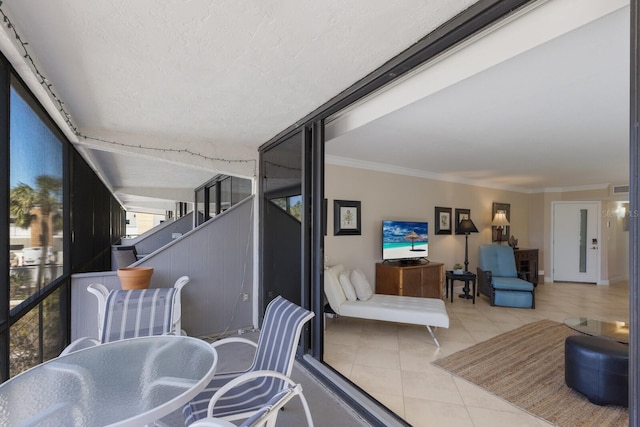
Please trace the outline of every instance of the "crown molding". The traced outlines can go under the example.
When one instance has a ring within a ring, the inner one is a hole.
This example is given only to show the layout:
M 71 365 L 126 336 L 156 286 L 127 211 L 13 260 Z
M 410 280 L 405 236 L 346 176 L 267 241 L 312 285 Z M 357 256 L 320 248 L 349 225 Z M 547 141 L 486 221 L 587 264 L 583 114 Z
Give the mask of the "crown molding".
M 499 185 L 485 181 L 474 179 L 469 179 L 456 176 L 440 174 L 426 171 L 407 168 L 373 162 L 352 159 L 338 156 L 326 155 L 325 158 L 326 163 L 339 166 L 343 166 L 394 174 L 434 180 L 446 182 L 450 182 L 480 187 L 489 188 L 524 193 L 532 193 L 530 189 L 519 187 Z
M 327 164 L 349 167 L 374 171 L 434 180 L 468 185 L 529 194 L 544 193 L 558 193 L 576 191 L 587 191 L 609 189 L 610 183 L 597 184 L 581 186 L 561 187 L 549 187 L 533 189 L 513 186 L 499 185 L 485 181 L 435 173 L 431 172 L 360 160 L 330 155 L 326 155 L 325 160 Z

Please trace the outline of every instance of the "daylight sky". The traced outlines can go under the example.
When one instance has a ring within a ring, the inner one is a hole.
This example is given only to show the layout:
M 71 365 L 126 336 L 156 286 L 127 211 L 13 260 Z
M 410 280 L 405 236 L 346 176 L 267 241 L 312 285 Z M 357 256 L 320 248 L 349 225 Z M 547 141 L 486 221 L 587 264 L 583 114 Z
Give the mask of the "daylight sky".
M 10 137 L 10 187 L 13 188 L 21 182 L 35 188 L 35 178 L 40 175 L 49 175 L 62 178 L 62 144 L 16 91 L 12 88 L 11 92 Z

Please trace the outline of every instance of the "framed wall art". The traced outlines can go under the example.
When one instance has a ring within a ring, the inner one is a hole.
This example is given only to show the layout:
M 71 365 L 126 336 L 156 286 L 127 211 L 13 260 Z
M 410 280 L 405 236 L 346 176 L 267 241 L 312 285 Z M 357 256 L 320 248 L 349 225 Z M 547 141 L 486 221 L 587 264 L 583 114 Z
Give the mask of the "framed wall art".
M 466 234 L 457 230 L 459 224 L 461 220 L 466 219 L 470 219 L 470 209 L 462 209 L 456 208 L 455 211 L 455 221 L 454 226 L 456 230 L 455 234 L 457 235 L 461 235 Z
M 361 235 L 361 201 L 334 200 L 334 235 Z
M 452 208 L 442 207 L 435 207 L 435 234 L 440 235 L 452 234 Z

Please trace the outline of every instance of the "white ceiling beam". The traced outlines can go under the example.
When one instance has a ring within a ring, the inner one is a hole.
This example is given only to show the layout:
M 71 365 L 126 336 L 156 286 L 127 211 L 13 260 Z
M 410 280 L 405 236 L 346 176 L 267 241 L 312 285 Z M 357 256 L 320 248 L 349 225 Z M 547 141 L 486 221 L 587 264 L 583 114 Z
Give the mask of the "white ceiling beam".
M 562 0 L 536 3 L 529 9 L 509 17 L 501 23 L 473 37 L 414 71 L 407 77 L 397 80 L 387 87 L 329 119 L 326 128 L 325 137 L 328 141 L 455 84 L 474 75 L 491 68 L 529 50 L 629 5 L 629 0 Z

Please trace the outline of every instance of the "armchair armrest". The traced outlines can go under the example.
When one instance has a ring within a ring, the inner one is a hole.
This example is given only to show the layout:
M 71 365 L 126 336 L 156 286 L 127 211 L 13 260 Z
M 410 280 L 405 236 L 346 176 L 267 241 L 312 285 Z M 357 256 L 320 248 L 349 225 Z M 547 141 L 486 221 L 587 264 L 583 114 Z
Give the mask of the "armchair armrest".
M 213 414 L 214 409 L 217 402 L 222 396 L 241 384 L 260 378 L 265 378 L 270 377 L 282 380 L 287 387 L 291 387 L 295 394 L 300 398 L 305 414 L 308 426 L 313 427 L 314 425 L 308 404 L 302 392 L 302 387 L 285 375 L 275 371 L 263 370 L 248 372 L 230 381 L 221 387 L 210 399 L 205 420 L 210 420 L 214 419 Z M 208 424 L 203 424 L 203 427 L 207 425 Z
M 491 298 L 492 294 L 492 271 L 485 271 L 478 267 L 477 268 L 478 292 L 490 298 Z
M 286 384 L 290 386 L 295 384 L 290 378 L 278 372 L 265 370 L 260 370 L 258 371 L 248 372 L 240 376 L 235 378 L 224 385 L 214 393 L 209 402 L 207 413 L 207 417 L 213 417 L 213 411 L 218 400 L 224 395 L 234 388 L 241 384 L 260 378 L 273 377 L 281 380 Z
M 255 347 L 253 348 L 257 348 L 257 343 L 248 339 L 239 337 L 229 337 L 214 342 L 210 344 L 215 348 L 226 344 L 234 343 L 238 343 L 245 344 Z
M 236 427 L 236 425 L 230 422 L 220 418 L 205 418 L 195 422 L 190 426 L 197 427 Z
M 531 279 L 531 272 L 525 271 L 518 271 L 517 273 L 519 278 L 528 282 L 532 283 L 534 287 L 537 287 L 537 283 L 534 283 Z
M 61 352 L 59 356 L 62 356 L 76 351 L 81 349 L 90 347 L 101 344 L 99 340 L 93 338 L 87 337 L 82 337 L 75 340 L 71 343 Z
M 219 349 L 217 348 L 229 344 L 241 344 L 243 347 L 243 351 L 247 352 L 247 355 L 249 351 L 253 351 L 254 357 L 255 359 L 255 353 L 257 349 L 257 343 L 251 340 L 242 337 L 232 336 L 215 341 L 210 344 L 214 349 Z M 249 366 L 242 368 L 237 366 L 232 370 L 238 374 L 250 370 Z M 217 373 L 229 373 L 229 371 L 224 370 Z M 252 348 L 245 350 L 247 346 Z M 255 363 L 253 359 L 251 363 Z

